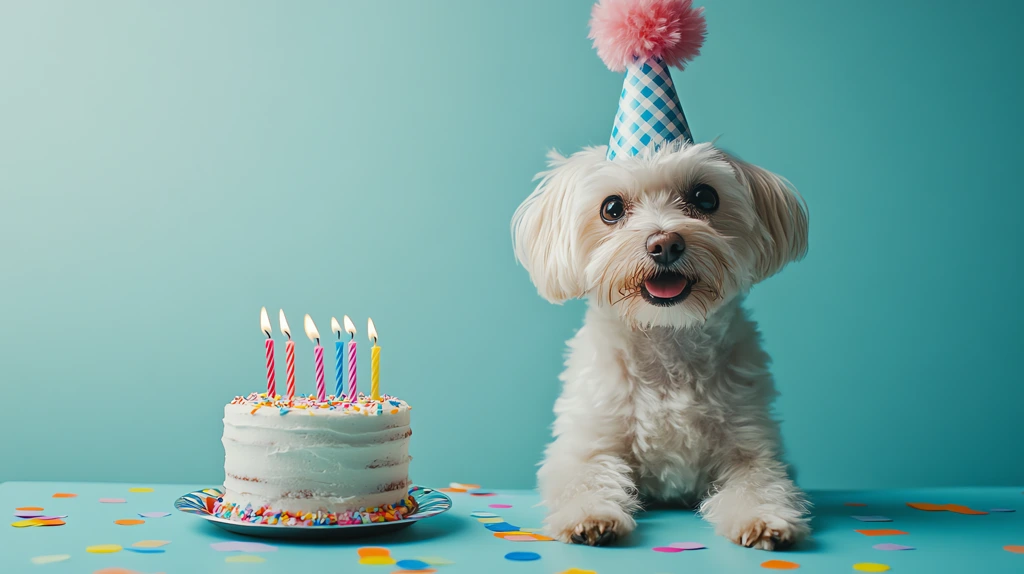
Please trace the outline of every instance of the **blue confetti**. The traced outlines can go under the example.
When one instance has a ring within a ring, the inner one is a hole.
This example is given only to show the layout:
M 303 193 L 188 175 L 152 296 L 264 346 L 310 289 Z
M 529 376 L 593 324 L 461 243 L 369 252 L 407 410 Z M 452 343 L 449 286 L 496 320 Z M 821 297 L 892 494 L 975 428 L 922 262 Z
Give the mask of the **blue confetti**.
M 396 567 L 406 570 L 425 570 L 430 568 L 430 565 L 425 562 L 418 560 L 411 559 L 409 560 L 401 560 L 396 563 Z
M 493 532 L 508 532 L 519 531 L 519 527 L 510 524 L 506 522 L 500 522 L 502 523 L 485 524 L 485 527 L 489 530 Z
M 506 559 L 514 561 L 531 561 L 538 560 L 542 557 L 538 554 L 533 552 L 510 552 L 505 555 Z
M 161 548 L 139 547 L 140 548 L 132 547 L 125 547 L 124 549 L 132 552 L 141 553 L 164 553 L 165 549 Z

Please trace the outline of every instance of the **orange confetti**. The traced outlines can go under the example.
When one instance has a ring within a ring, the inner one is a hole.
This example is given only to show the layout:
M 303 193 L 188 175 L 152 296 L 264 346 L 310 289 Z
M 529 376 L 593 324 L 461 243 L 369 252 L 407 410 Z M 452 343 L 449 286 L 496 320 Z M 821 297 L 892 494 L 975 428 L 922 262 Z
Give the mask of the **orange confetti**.
M 56 493 L 52 495 L 52 498 L 72 498 L 77 497 L 77 494 L 71 493 Z
M 1024 554 L 1024 545 L 1008 545 L 1003 547 L 1004 550 L 1013 553 Z
M 19 507 L 14 510 L 18 511 L 43 511 L 44 509 L 43 507 L 29 506 L 27 507 Z
M 771 569 L 788 570 L 797 569 L 801 566 L 797 563 L 783 560 L 769 560 L 762 563 L 761 566 L 767 569 Z
M 360 547 L 357 551 L 358 556 L 362 558 L 374 556 L 390 556 L 390 551 L 388 548 L 380 547 Z
M 904 535 L 909 534 L 905 531 L 893 529 L 861 529 L 855 531 L 862 534 L 866 536 L 883 536 Z
M 864 503 L 850 502 L 846 502 L 848 503 L 844 503 L 844 506 L 851 507 L 865 507 L 868 505 Z
M 468 491 L 466 489 L 456 488 L 439 488 L 438 491 L 449 493 L 464 493 Z
M 947 511 L 959 514 L 972 515 L 984 515 L 988 512 L 975 510 L 963 505 L 953 504 L 946 504 L 942 505 L 930 503 L 916 503 L 906 503 L 907 506 L 920 510 L 932 512 L 939 511 Z
M 42 520 L 36 519 L 36 526 L 61 526 L 66 524 L 64 520 L 58 519 Z
M 514 541 L 525 541 L 525 539 L 520 537 L 529 537 L 534 541 L 552 541 L 553 539 L 544 535 L 540 534 L 522 531 L 510 531 L 508 532 L 497 532 L 492 535 L 498 538 L 505 539 L 512 537 Z
M 145 523 L 145 521 L 140 519 L 120 519 L 113 522 L 116 524 L 126 526 L 140 525 Z

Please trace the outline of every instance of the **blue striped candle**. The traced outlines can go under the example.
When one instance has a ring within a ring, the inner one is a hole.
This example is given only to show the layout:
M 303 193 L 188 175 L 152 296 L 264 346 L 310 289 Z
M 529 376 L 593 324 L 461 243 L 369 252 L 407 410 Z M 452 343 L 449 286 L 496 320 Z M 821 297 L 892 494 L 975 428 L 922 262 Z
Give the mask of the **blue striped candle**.
M 343 375 L 345 371 L 344 366 L 344 343 L 340 340 L 335 342 L 335 354 L 336 358 L 335 365 L 336 393 L 335 394 L 336 398 L 340 399 L 343 393 L 344 386 L 343 385 Z M 352 400 L 350 396 L 349 400 Z

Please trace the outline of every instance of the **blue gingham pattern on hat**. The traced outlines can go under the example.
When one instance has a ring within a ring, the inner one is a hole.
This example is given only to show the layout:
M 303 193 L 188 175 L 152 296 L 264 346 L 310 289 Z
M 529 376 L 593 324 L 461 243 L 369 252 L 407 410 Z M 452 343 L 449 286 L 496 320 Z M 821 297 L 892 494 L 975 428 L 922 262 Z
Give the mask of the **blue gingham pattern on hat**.
M 645 149 L 656 149 L 666 143 L 682 138 L 689 142 L 693 140 L 668 68 L 659 59 L 634 63 L 627 68 L 623 86 L 610 140 L 607 158 L 611 160 L 620 155 L 635 156 Z

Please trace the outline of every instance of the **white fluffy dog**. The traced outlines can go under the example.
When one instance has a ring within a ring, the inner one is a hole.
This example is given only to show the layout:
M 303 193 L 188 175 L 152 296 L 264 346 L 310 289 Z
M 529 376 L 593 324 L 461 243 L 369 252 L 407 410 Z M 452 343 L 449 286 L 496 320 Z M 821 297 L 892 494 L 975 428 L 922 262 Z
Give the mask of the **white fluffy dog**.
M 695 144 L 677 141 L 658 150 L 607 162 L 605 147 L 588 148 L 567 158 L 554 152 L 536 190 L 521 204 L 512 221 L 515 251 L 542 296 L 556 304 L 575 297 L 590 301 L 584 325 L 570 342 L 561 395 L 555 405 L 554 437 L 538 474 L 548 530 L 561 541 L 595 545 L 607 544 L 635 529 L 633 515 L 644 501 L 695 506 L 718 533 L 743 546 L 772 550 L 798 542 L 808 534 L 808 504 L 782 463 L 778 423 L 772 418 L 771 403 L 776 394 L 758 331 L 740 304 L 749 288 L 806 253 L 808 223 L 804 201 L 780 177 L 737 159 L 707 143 Z

